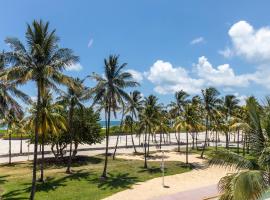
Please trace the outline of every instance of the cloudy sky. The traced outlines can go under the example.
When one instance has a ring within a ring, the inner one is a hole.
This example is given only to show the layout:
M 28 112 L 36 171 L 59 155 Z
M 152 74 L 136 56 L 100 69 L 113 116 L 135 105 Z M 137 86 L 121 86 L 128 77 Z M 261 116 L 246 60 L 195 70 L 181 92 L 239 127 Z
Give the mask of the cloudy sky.
M 111 1 L 99 0 L 94 1 L 86 0 L 75 1 L 67 0 L 48 0 L 44 1 L 30 0 L 25 1 L 17 0 L 1 1 L 0 18 L 0 49 L 8 49 L 3 40 L 8 36 L 15 36 L 24 41 L 25 25 L 35 19 L 41 19 L 50 21 L 51 28 L 56 28 L 57 33 L 61 39 L 60 46 L 73 49 L 76 54 L 80 56 L 80 62 L 68 69 L 67 74 L 83 78 L 92 72 L 103 73 L 103 59 L 110 54 L 120 54 L 120 62 L 128 62 L 128 70 L 141 85 L 139 89 L 145 95 L 154 94 L 158 96 L 162 102 L 167 103 L 172 100 L 174 92 L 182 89 L 193 95 L 199 93 L 201 89 L 210 86 L 217 87 L 222 94 L 235 94 L 242 100 L 249 95 L 256 95 L 259 99 L 270 93 L 270 28 L 269 1 L 235 1 L 231 0 L 221 1 L 206 0 L 202 1 L 192 0 L 184 1 L 172 0 L 168 1 L 162 0 L 138 0 L 134 1 L 118 0 Z M 35 89 L 31 84 L 23 87 L 31 96 L 35 96 Z M 94 85 L 93 81 L 87 84 Z

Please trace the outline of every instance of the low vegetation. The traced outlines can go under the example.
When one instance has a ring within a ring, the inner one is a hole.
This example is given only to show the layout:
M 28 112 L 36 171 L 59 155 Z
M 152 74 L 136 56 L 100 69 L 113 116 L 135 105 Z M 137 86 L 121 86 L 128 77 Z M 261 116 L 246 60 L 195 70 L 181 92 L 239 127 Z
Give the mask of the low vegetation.
M 45 183 L 37 183 L 37 188 L 36 199 L 44 200 L 48 199 L 61 200 L 68 200 L 75 199 L 86 200 L 90 199 L 94 200 L 98 200 L 130 187 L 138 182 L 145 181 L 162 175 L 160 167 L 160 162 L 151 162 L 148 167 L 148 169 L 143 168 L 143 162 L 134 160 L 123 160 L 119 159 L 113 160 L 109 159 L 108 165 L 111 170 L 108 174 L 108 178 L 105 182 L 100 180 L 100 173 L 102 172 L 103 168 L 104 157 L 100 156 L 94 157 L 77 157 L 72 166 L 74 174 L 65 174 L 65 166 L 63 163 L 55 164 L 51 164 L 47 159 L 45 167 L 46 171 Z M 10 165 L 0 165 L 0 191 L 3 190 L 2 197 L 4 199 L 28 199 L 30 188 L 31 190 L 31 170 L 32 164 L 28 162 Z M 180 162 L 166 162 L 165 175 L 170 175 L 182 173 L 189 171 L 191 168 Z

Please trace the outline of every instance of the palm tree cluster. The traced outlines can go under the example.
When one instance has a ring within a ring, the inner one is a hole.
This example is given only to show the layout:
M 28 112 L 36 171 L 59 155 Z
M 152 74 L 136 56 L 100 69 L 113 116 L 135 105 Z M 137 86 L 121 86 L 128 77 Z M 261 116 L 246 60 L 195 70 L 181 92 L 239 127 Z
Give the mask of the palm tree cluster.
M 140 146 L 143 150 L 144 160 L 144 168 L 148 167 L 147 158 L 150 154 L 150 143 L 161 150 L 163 145 L 177 144 L 177 152 L 185 151 L 187 163 L 190 149 L 201 150 L 202 159 L 209 144 L 214 145 L 217 153 L 212 157 L 211 164 L 232 165 L 236 163 L 237 168 L 246 168 L 247 170 L 228 176 L 221 180 L 220 187 L 223 193 L 222 199 L 254 199 L 261 195 L 268 187 L 269 183 L 268 148 L 270 117 L 270 98 L 266 106 L 260 106 L 254 97 L 248 97 L 246 106 L 240 106 L 237 97 L 233 95 L 228 95 L 221 97 L 217 89 L 210 87 L 202 90 L 200 95 L 191 96 L 183 90 L 176 91 L 174 100 L 167 105 L 161 104 L 156 96 L 152 95 L 145 97 L 137 90 L 131 90 L 139 85 L 126 70 L 127 63 L 120 63 L 118 55 L 111 55 L 104 60 L 104 70 L 102 74 L 93 73 L 82 79 L 67 76 L 64 72 L 66 68 L 79 62 L 79 57 L 75 55 L 71 49 L 59 47 L 59 39 L 56 34 L 56 30 L 49 30 L 49 24 L 39 20 L 27 25 L 25 36 L 26 45 L 17 38 L 8 38 L 4 41 L 9 45 L 10 51 L 0 53 L 0 108 L 1 124 L 6 125 L 9 138 L 9 160 L 11 164 L 11 137 L 13 132 L 31 134 L 31 142 L 34 144 L 32 182 L 30 200 L 35 198 L 38 165 L 40 162 L 40 181 L 44 183 L 45 145 L 51 144 L 51 149 L 56 158 L 64 159 L 64 152 L 68 152 L 66 173 L 72 173 L 71 167 L 73 158 L 77 153 L 78 145 L 82 143 L 91 143 L 101 142 L 100 129 L 94 122 L 99 120 L 99 111 L 104 112 L 105 124 L 105 161 L 101 179 L 106 181 L 109 155 L 109 139 L 111 132 L 111 122 L 120 112 L 121 118 L 113 158 L 115 158 L 120 136 L 125 134 L 127 147 L 129 137 L 135 154 Z M 35 85 L 37 95 L 35 99 L 31 98 L 19 89 L 22 85 L 30 83 Z M 242 195 L 243 183 L 248 180 L 256 180 L 256 183 L 248 182 L 251 191 Z M 225 146 L 227 150 L 219 152 L 218 148 L 221 134 L 225 136 Z M 89 79 L 96 82 L 95 87 L 87 87 L 84 82 Z M 237 145 L 237 153 L 230 152 L 232 139 Z M 25 114 L 18 100 L 22 101 L 29 107 Z M 257 159 L 252 162 L 246 158 L 246 154 L 255 155 Z M 38 162 L 38 149 L 40 145 L 41 161 Z M 92 128 L 90 136 L 83 134 Z M 172 139 L 170 133 L 174 133 L 176 144 Z M 134 136 L 138 138 L 139 144 L 135 144 Z M 185 150 L 181 149 L 181 144 L 185 144 Z M 242 146 L 243 155 L 239 154 Z M 82 135 L 77 132 L 81 129 Z M 201 141 L 200 136 L 205 137 Z M 92 106 L 86 108 L 87 104 Z

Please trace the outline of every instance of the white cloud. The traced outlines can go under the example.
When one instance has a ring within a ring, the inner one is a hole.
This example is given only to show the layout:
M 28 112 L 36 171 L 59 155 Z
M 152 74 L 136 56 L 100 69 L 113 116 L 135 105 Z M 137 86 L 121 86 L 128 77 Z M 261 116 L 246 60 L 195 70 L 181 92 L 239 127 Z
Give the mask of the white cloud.
M 192 45 L 199 44 L 200 43 L 204 43 L 205 41 L 206 40 L 202 37 L 197 37 L 199 38 L 195 38 L 189 43 Z
M 146 72 L 145 75 L 149 81 L 156 85 L 154 89 L 157 93 L 164 94 L 173 93 L 182 89 L 190 93 L 198 93 L 203 84 L 203 80 L 191 78 L 188 73 L 184 68 L 180 67 L 173 67 L 171 63 L 162 61 L 163 60 L 157 60 L 150 68 L 149 72 Z
M 235 55 L 241 56 L 245 58 L 249 61 L 264 62 L 269 62 L 270 60 L 270 28 L 268 27 L 262 27 L 256 30 L 252 25 L 245 21 L 240 21 L 232 25 L 228 33 L 231 39 L 232 43 L 232 47 L 229 51 L 225 49 L 225 56 L 229 54 L 230 56 L 232 51 Z
M 205 56 L 199 57 L 197 65 L 196 63 L 196 72 L 199 78 L 203 79 L 205 81 L 205 85 L 214 86 L 230 86 L 243 87 L 248 86 L 250 80 L 252 76 L 252 75 L 247 74 L 241 75 L 235 75 L 234 71 L 230 66 L 229 64 L 218 65 L 215 69 Z
M 203 57 L 199 57 L 198 62 L 195 66 L 195 68 L 192 73 L 182 67 L 175 67 L 169 62 L 158 60 L 151 66 L 149 71 L 144 73 L 145 77 L 151 82 L 155 85 L 154 89 L 157 93 L 164 94 L 173 93 L 182 89 L 191 94 L 200 93 L 200 90 L 206 87 L 212 86 L 222 88 L 230 88 L 233 92 L 233 88 L 246 87 L 253 81 L 258 81 L 258 73 L 250 74 L 244 74 L 236 75 L 234 71 L 229 64 L 225 64 L 213 67 L 206 57 L 202 56 Z
M 242 106 L 246 104 L 246 102 L 247 96 L 245 95 L 241 95 L 238 93 L 234 93 L 234 94 L 237 98 L 238 100 L 239 98 L 239 105 Z
M 130 69 L 126 70 L 126 71 L 132 74 L 134 80 L 138 82 L 142 82 L 143 80 L 143 74 L 141 72 L 131 69 Z
M 69 71 L 81 71 L 83 68 L 81 64 L 79 63 L 77 63 L 66 67 L 66 70 Z
M 233 56 L 233 51 L 229 48 L 227 47 L 223 50 L 218 51 L 218 53 L 226 58 L 229 58 Z
M 91 38 L 88 43 L 88 48 L 90 48 L 93 44 L 94 40 Z

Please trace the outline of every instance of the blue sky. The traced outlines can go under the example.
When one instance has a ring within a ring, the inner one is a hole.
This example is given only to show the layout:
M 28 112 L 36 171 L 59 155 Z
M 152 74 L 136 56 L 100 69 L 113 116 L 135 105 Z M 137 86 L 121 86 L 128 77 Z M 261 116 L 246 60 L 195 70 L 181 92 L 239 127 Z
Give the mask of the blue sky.
M 56 28 L 58 36 L 62 39 L 59 45 L 73 49 L 76 54 L 80 56 L 80 63 L 67 73 L 73 76 L 84 77 L 94 72 L 103 73 L 103 59 L 110 54 L 120 54 L 120 62 L 128 62 L 128 67 L 136 76 L 141 83 L 140 91 L 146 96 L 153 93 L 158 96 L 161 102 L 167 103 L 172 100 L 173 94 L 176 90 L 184 89 L 192 95 L 200 92 L 200 89 L 210 86 L 216 86 L 222 94 L 232 93 L 236 95 L 242 100 L 249 95 L 256 95 L 259 99 L 270 93 L 270 28 L 269 1 L 235 1 L 231 0 L 221 1 L 207 0 L 203 1 L 195 0 L 184 1 L 174 0 L 167 1 L 163 0 L 138 0 L 134 1 L 120 0 L 109 1 L 101 0 L 92 1 L 88 0 L 73 1 L 69 0 L 29 0 L 25 1 L 17 0 L 6 0 L 1 2 L 0 17 L 0 49 L 8 49 L 3 40 L 8 36 L 14 36 L 24 40 L 26 24 L 35 19 L 42 19 L 50 22 L 51 28 Z M 36 94 L 31 84 L 23 88 L 31 97 Z

